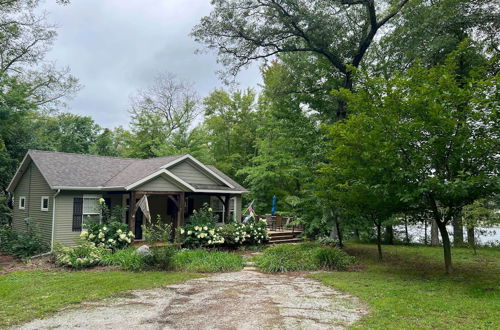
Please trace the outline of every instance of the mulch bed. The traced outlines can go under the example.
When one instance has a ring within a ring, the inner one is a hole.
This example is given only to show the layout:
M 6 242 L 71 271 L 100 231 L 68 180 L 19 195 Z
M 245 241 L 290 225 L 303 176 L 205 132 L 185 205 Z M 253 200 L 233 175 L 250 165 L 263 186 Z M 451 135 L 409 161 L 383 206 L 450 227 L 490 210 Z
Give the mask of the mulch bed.
M 9 255 L 4 254 L 0 252 L 0 274 L 5 274 L 21 270 L 51 269 L 56 267 L 50 260 L 51 256 L 45 256 L 37 258 L 32 259 L 28 259 L 25 261 L 21 260 Z

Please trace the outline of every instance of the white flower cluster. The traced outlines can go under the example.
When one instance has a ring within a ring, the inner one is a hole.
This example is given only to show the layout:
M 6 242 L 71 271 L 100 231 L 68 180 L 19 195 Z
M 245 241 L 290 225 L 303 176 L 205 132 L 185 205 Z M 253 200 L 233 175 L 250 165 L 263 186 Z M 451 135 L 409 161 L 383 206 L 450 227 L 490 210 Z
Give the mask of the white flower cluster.
M 187 229 L 181 228 L 179 232 L 183 239 L 188 242 L 197 245 L 211 245 L 222 244 L 224 243 L 224 239 L 219 233 L 218 229 L 211 226 L 203 225 L 205 226 L 195 226 L 191 229 Z

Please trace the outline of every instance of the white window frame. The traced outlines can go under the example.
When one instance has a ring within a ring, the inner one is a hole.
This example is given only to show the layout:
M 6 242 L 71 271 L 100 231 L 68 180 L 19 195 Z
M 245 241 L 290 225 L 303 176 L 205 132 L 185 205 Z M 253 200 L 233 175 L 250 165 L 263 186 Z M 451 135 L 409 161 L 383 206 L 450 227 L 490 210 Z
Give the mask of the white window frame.
M 19 199 L 19 206 L 18 204 L 19 209 L 24 210 L 26 207 L 26 197 L 24 196 L 20 196 Z M 23 201 L 23 203 L 20 202 Z
M 49 196 L 42 196 L 41 199 L 41 211 L 49 211 L 49 200 L 50 202 Z M 47 200 L 47 206 L 45 209 L 44 206 L 44 200 Z
M 101 214 L 100 210 L 96 209 L 94 212 L 86 212 L 85 207 L 85 200 L 88 199 L 96 199 L 97 201 L 96 207 L 97 206 L 98 208 L 99 204 L 99 199 L 102 198 L 101 195 L 83 195 L 83 199 L 82 212 L 83 217 L 87 216 L 88 215 L 101 215 Z

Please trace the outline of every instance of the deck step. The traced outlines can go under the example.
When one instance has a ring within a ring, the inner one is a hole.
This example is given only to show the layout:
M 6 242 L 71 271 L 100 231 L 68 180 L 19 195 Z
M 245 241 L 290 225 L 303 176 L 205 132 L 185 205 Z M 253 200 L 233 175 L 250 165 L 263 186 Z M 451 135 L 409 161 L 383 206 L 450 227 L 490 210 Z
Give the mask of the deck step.
M 277 244 L 292 243 L 296 243 L 303 242 L 303 239 L 301 238 L 290 238 L 290 239 L 272 240 L 269 241 L 270 244 Z

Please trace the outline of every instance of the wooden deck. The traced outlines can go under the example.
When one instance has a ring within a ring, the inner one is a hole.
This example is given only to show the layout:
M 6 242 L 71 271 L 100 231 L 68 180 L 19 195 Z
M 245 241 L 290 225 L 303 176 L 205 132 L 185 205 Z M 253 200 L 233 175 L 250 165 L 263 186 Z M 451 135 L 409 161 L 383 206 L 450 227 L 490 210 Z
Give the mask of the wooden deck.
M 268 230 L 268 234 L 270 239 L 269 243 L 272 244 L 292 243 L 296 243 L 304 241 L 301 237 L 297 237 L 303 232 L 299 230 L 291 230 L 285 229 L 287 230 Z

